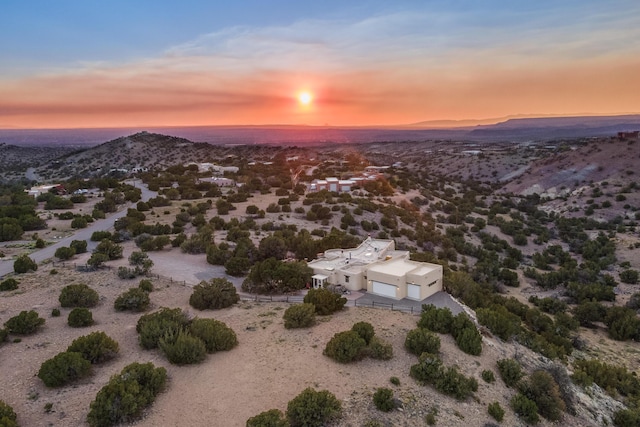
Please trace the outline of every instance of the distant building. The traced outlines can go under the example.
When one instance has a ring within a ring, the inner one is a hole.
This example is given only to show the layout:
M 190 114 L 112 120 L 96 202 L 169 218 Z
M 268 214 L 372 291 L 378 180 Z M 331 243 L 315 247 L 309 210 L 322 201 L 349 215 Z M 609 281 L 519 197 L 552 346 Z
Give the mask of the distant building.
M 231 187 L 236 186 L 236 184 L 234 180 L 228 178 L 218 177 L 212 177 L 208 178 L 201 178 L 197 180 L 200 182 L 206 182 L 216 184 L 217 186 L 224 187 Z
M 325 190 L 336 192 L 350 192 L 354 186 L 358 186 L 368 181 L 373 181 L 379 178 L 380 174 L 376 172 L 365 172 L 364 174 L 348 179 L 339 179 L 335 177 L 330 177 L 323 179 L 314 179 L 308 186 L 308 191 L 313 192 Z
M 191 163 L 187 164 L 187 166 L 194 164 L 198 167 L 198 172 L 212 172 L 220 175 L 226 173 L 224 172 L 237 173 L 239 170 L 239 168 L 235 166 L 222 166 L 211 163 L 204 162 L 206 163 Z
M 315 289 L 328 285 L 341 285 L 350 290 L 355 291 L 366 289 L 370 293 L 398 300 L 405 298 L 421 301 L 443 289 L 443 270 L 442 265 L 411 261 L 408 251 L 396 251 L 394 240 L 388 240 L 368 238 L 356 248 L 350 249 L 333 249 L 325 251 L 318 259 L 307 263 L 313 269 L 312 284 Z
M 622 140 L 633 139 L 638 139 L 640 134 L 640 131 L 634 131 L 630 132 L 618 132 L 618 139 Z
M 33 186 L 30 190 L 25 190 L 30 196 L 37 197 L 42 194 L 50 192 L 53 190 L 58 194 L 66 194 L 66 189 L 60 184 L 52 184 L 48 185 Z

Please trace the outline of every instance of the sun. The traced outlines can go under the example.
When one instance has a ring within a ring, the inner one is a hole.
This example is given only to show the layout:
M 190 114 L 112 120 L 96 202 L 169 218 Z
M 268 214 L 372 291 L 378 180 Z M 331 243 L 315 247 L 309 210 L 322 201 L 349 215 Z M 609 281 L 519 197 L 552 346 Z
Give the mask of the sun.
M 305 105 L 309 105 L 313 101 L 313 97 L 311 93 L 306 91 L 305 91 L 298 93 L 298 100 L 300 104 Z

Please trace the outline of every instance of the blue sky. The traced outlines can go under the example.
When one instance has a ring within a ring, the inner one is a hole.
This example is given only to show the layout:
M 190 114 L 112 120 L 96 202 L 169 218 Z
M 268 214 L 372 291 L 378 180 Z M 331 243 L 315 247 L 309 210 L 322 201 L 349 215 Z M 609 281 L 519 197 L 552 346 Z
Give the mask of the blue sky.
M 522 114 L 624 113 L 639 110 L 629 92 L 639 93 L 639 78 L 629 71 L 640 65 L 640 0 L 534 1 L 238 1 L 234 2 L 182 1 L 4 0 L 0 21 L 0 126 L 57 125 L 205 124 L 280 123 L 391 124 L 425 120 L 477 118 Z M 314 106 L 302 109 L 292 101 L 300 90 L 314 91 Z

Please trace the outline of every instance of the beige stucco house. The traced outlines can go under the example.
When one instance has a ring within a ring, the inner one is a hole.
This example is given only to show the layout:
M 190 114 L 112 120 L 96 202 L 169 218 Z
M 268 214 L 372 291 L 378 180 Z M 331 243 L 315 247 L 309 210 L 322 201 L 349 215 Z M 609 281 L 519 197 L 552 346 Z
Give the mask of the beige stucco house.
M 407 298 L 420 301 L 443 289 L 442 278 L 443 272 L 442 265 L 411 261 L 408 251 L 396 251 L 394 240 L 389 240 L 368 238 L 356 248 L 350 249 L 334 249 L 328 250 L 317 259 L 307 263 L 313 269 L 312 286 L 316 288 L 328 285 L 341 285 L 352 291 L 366 290 L 370 293 L 398 300 Z

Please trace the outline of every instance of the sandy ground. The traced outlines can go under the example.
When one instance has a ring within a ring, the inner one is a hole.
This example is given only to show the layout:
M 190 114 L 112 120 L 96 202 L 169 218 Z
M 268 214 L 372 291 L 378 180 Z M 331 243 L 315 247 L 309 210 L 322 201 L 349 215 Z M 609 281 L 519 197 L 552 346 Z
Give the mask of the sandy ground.
M 417 316 L 386 310 L 350 307 L 335 315 L 322 318 L 312 329 L 286 330 L 283 326 L 282 314 L 288 305 L 284 303 L 264 303 L 244 302 L 226 310 L 198 312 L 187 305 L 191 287 L 164 279 L 154 279 L 156 289 L 151 295 L 153 310 L 163 306 L 184 308 L 193 316 L 217 318 L 233 328 L 240 344 L 232 351 L 211 355 L 200 365 L 179 367 L 169 364 L 159 351 L 145 351 L 138 344 L 135 326 L 140 314 L 118 313 L 112 308 L 115 297 L 138 282 L 117 279 L 114 270 L 91 273 L 80 273 L 58 266 L 56 275 L 49 274 L 51 265 L 43 265 L 38 272 L 20 276 L 20 289 L 0 294 L 0 321 L 4 321 L 26 309 L 34 309 L 47 320 L 42 330 L 17 342 L 7 342 L 0 347 L 0 398 L 14 407 L 22 426 L 84 426 L 90 403 L 109 378 L 129 363 L 152 361 L 155 365 L 166 367 L 170 378 L 166 389 L 136 426 L 243 426 L 249 417 L 272 408 L 286 410 L 286 403 L 307 387 L 329 390 L 342 400 L 345 414 L 339 426 L 361 426 L 366 420 L 377 419 L 387 426 L 424 426 L 424 415 L 434 408 L 438 408 L 437 425 L 454 426 L 481 426 L 490 421 L 486 406 L 497 400 L 507 411 L 503 425 L 515 426 L 520 424 L 508 407 L 508 400 L 514 393 L 500 382 L 488 384 L 478 378 L 484 369 L 495 370 L 496 359 L 513 356 L 513 348 L 486 339 L 482 357 L 468 356 L 459 351 L 449 336 L 442 336 L 441 357 L 446 365 L 458 365 L 466 375 L 472 375 L 479 379 L 479 389 L 474 398 L 459 403 L 429 388 L 421 386 L 409 377 L 409 368 L 417 359 L 402 348 L 406 332 L 416 327 Z M 103 331 L 119 342 L 121 351 L 117 359 L 94 369 L 94 375 L 88 380 L 56 389 L 47 389 L 36 375 L 41 363 L 66 349 L 73 339 L 94 331 Z M 392 343 L 395 357 L 389 361 L 364 360 L 350 365 L 338 364 L 322 355 L 322 350 L 334 333 L 349 329 L 356 321 L 368 321 L 374 326 L 378 336 Z M 92 310 L 97 324 L 87 328 L 72 328 L 65 324 L 69 309 L 62 309 L 62 317 L 50 317 L 51 310 L 59 305 L 57 299 L 62 287 L 71 283 L 87 283 L 100 293 L 101 303 Z M 386 414 L 375 410 L 371 397 L 376 387 L 391 387 L 403 405 L 403 409 Z M 401 380 L 401 386 L 392 386 L 388 380 L 395 375 Z M 566 417 L 564 425 L 588 425 Z M 53 412 L 45 413 L 44 405 L 53 403 Z

